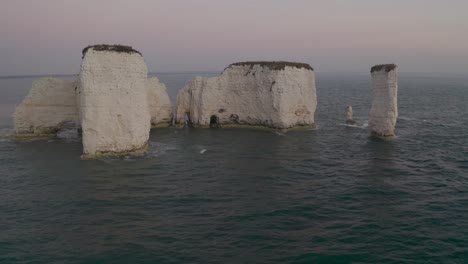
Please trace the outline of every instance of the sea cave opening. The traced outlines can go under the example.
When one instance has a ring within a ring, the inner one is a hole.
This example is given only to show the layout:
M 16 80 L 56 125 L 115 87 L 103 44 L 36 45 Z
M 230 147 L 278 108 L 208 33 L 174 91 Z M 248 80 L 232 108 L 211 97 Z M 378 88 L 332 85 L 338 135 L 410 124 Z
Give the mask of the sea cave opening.
M 184 122 L 185 126 L 190 126 L 190 121 L 191 123 L 190 118 L 190 113 L 188 112 L 186 112 L 184 116 Z
M 219 126 L 219 119 L 216 115 L 212 115 L 210 118 L 210 128 L 218 128 Z

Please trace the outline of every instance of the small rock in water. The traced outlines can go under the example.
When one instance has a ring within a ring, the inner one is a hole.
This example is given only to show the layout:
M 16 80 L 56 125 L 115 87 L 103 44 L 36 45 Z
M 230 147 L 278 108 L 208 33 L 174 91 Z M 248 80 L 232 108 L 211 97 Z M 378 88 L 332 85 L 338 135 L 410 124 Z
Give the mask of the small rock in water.
M 345 112 L 346 118 L 346 125 L 351 126 L 361 126 L 361 124 L 354 120 L 353 119 L 353 110 L 351 105 L 349 105 L 346 110 L 346 114 Z
M 348 125 L 358 125 L 358 123 L 356 121 L 352 120 L 347 120 L 346 123 Z
M 346 110 L 346 124 L 349 125 L 356 125 L 356 123 L 353 119 L 353 110 L 351 105 L 349 105 Z

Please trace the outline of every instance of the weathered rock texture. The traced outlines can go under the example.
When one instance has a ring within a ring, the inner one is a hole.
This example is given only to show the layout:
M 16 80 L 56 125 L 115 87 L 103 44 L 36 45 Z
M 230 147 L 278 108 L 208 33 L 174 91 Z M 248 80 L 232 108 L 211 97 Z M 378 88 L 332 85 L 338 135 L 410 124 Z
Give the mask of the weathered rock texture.
M 151 119 L 148 102 L 148 92 L 147 67 L 142 56 L 136 52 L 118 52 L 112 49 L 106 49 L 90 47 L 84 50 L 84 56 L 80 73 L 80 114 L 82 129 L 83 151 L 85 157 L 91 157 L 105 155 L 131 154 L 140 152 L 146 148 L 149 135 Z
M 162 83 L 155 77 L 151 77 L 153 78 L 148 78 L 146 82 L 148 94 L 148 104 L 150 112 L 151 120 L 151 125 L 153 128 L 160 127 L 166 127 L 172 125 L 172 118 L 173 114 L 171 101 L 168 94 L 166 90 L 166 86 Z
M 369 115 L 369 128 L 372 135 L 384 139 L 391 139 L 395 136 L 395 132 L 394 132 L 398 114 L 397 98 L 398 92 L 398 74 L 396 65 L 392 64 L 387 64 L 383 65 L 377 65 L 371 68 L 373 91 L 373 100 L 371 109 Z
M 79 126 L 77 102 L 76 96 L 77 82 L 53 78 L 41 78 L 33 82 L 30 92 L 16 109 L 14 115 L 14 122 L 15 132 L 17 136 L 44 136 L 57 133 L 61 129 Z
M 244 62 L 232 64 L 219 76 L 210 78 L 202 77 L 196 77 L 192 80 L 179 92 L 177 97 L 176 124 L 180 126 L 187 121 L 194 127 L 227 126 L 259 126 L 280 129 L 285 129 L 297 126 L 313 126 L 316 107 L 316 95 L 315 78 L 313 70 L 308 64 L 284 62 Z
M 165 86 L 156 78 L 147 78 L 147 67 L 141 54 L 129 46 L 113 45 L 96 45 L 86 47 L 83 51 L 83 60 L 78 81 L 70 81 L 52 78 L 45 78 L 34 81 L 31 91 L 17 108 L 14 115 L 15 137 L 54 135 L 64 128 L 82 128 L 82 134 L 84 158 L 89 158 L 110 155 L 125 155 L 142 153 L 146 148 L 151 126 L 160 127 L 172 125 L 172 105 Z

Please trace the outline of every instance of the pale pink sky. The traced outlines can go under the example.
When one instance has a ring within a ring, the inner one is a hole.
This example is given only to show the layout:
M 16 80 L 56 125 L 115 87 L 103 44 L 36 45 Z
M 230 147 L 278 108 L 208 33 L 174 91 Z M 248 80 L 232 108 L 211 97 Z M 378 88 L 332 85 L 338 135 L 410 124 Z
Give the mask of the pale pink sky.
M 225 66 L 233 62 L 249 60 L 288 60 L 310 63 L 318 72 L 366 72 L 374 64 L 393 62 L 399 64 L 401 71 L 414 72 L 436 72 L 468 74 L 468 1 L 463 0 L 301 0 L 107 0 L 0 0 L 0 75 L 77 73 L 81 62 L 81 51 L 86 45 L 105 43 L 130 45 L 142 52 L 150 70 L 154 72 L 222 70 Z

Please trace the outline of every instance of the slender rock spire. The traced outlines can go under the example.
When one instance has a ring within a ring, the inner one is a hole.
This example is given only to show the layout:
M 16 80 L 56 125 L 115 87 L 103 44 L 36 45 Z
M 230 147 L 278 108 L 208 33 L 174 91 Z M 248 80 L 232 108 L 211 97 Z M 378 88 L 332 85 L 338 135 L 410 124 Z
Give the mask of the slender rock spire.
M 398 111 L 397 101 L 398 91 L 398 79 L 397 66 L 394 64 L 385 64 L 372 67 L 371 71 L 373 91 L 373 100 L 371 109 L 369 115 L 369 127 L 371 135 L 382 139 L 389 140 L 393 139 L 395 135 L 395 126 L 397 121 Z

